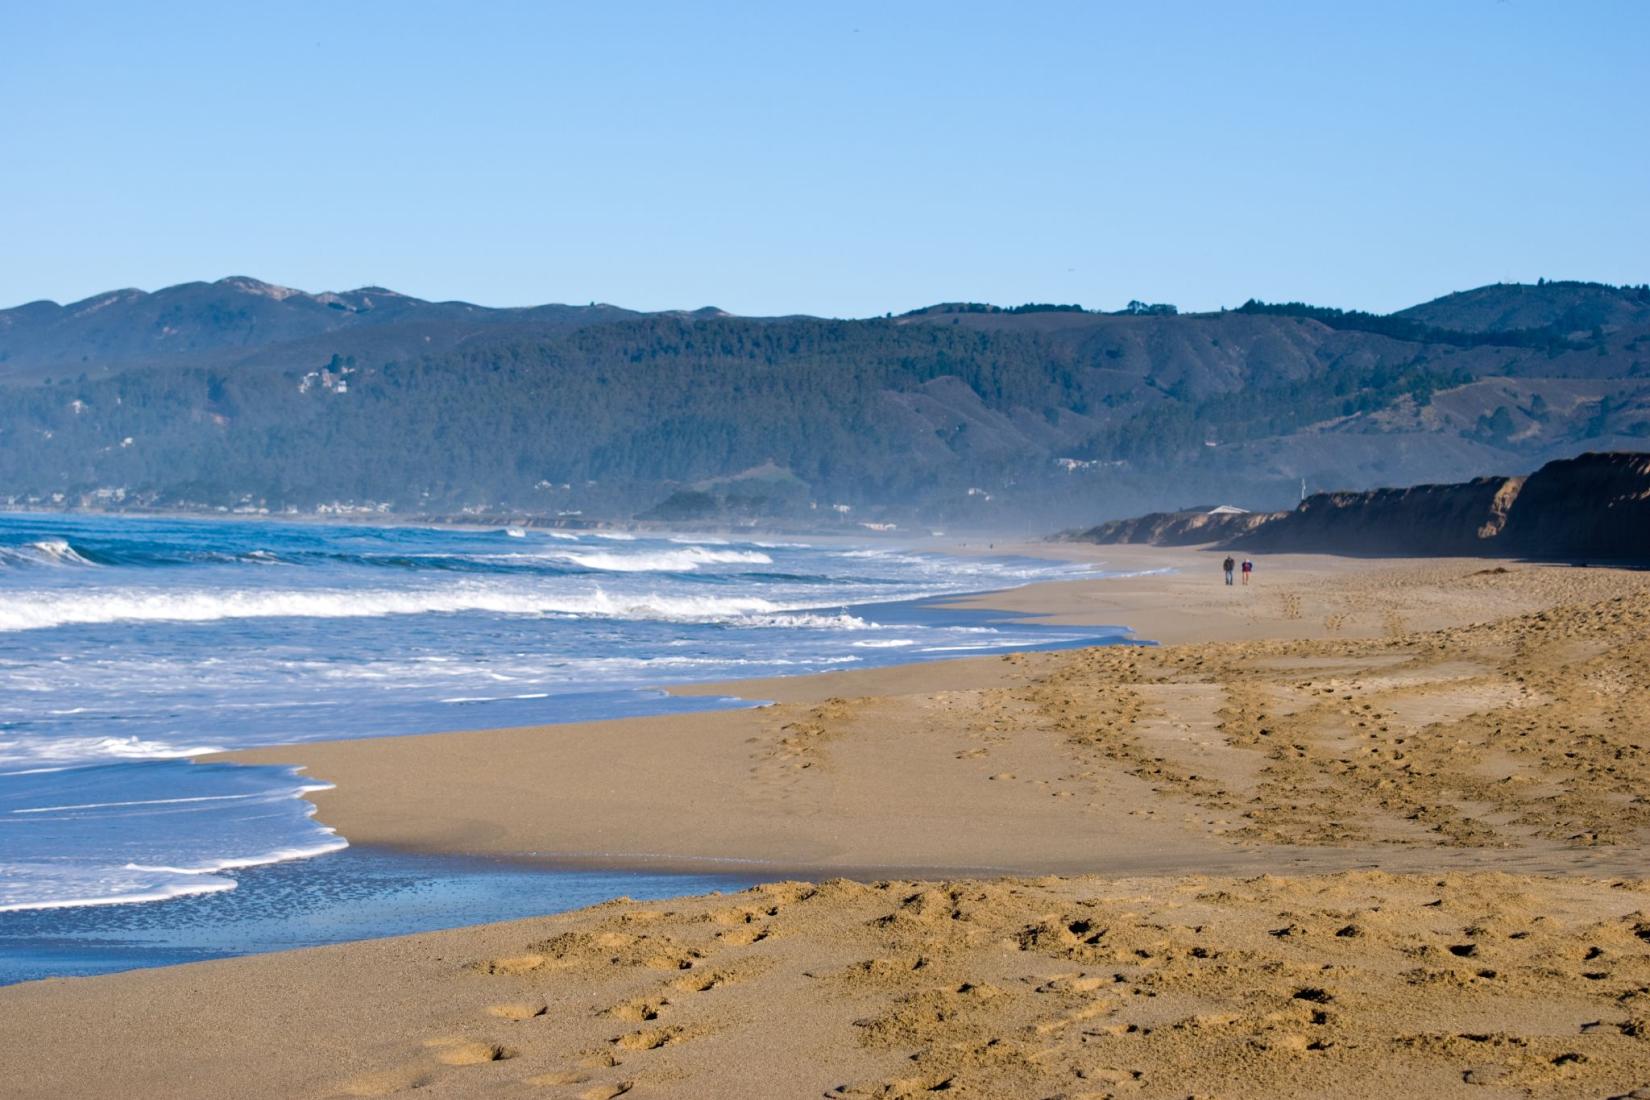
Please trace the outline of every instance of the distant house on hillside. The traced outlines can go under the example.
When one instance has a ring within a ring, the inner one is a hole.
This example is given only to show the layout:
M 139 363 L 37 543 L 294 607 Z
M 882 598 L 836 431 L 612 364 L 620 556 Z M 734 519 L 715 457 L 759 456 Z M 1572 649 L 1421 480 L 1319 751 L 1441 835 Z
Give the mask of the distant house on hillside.
M 1212 515 L 1248 514 L 1249 510 L 1234 506 L 1228 505 L 1220 505 L 1209 510 L 1207 514 Z

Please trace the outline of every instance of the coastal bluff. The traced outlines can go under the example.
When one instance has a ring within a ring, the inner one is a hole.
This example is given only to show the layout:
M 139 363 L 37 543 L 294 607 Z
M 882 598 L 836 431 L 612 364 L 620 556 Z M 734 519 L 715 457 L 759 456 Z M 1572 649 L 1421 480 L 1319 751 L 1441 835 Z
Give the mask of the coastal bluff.
M 1190 545 L 1214 543 L 1234 550 L 1384 555 L 1391 554 L 1508 556 L 1548 559 L 1635 561 L 1650 559 L 1650 453 L 1606 452 L 1553 461 L 1525 477 L 1480 477 L 1467 482 L 1309 495 L 1294 511 L 1271 513 L 1193 510 L 1118 520 L 1055 536 L 1059 540 L 1106 544 Z

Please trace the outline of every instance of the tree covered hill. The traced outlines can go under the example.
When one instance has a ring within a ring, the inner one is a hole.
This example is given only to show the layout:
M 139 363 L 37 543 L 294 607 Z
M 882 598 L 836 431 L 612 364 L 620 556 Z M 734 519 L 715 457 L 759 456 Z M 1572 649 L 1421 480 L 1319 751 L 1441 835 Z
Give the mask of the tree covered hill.
M 0 503 L 301 510 L 345 501 L 416 513 L 468 508 L 718 521 L 852 516 L 986 527 L 1084 522 L 1211 499 L 1268 508 L 1292 503 L 1303 477 L 1314 490 L 1461 479 L 1492 471 L 1525 470 L 1582 450 L 1641 446 L 1650 432 L 1650 290 L 1567 283 L 1479 288 L 1384 317 L 1292 303 L 1194 315 L 1137 302 L 1118 314 L 1047 304 L 1008 309 L 963 303 L 868 320 L 733 317 L 716 310 L 646 314 L 600 305 L 495 310 L 462 303 L 430 303 L 379 289 L 312 295 L 238 278 L 153 292 L 118 291 L 66 307 L 42 302 L 0 312 Z

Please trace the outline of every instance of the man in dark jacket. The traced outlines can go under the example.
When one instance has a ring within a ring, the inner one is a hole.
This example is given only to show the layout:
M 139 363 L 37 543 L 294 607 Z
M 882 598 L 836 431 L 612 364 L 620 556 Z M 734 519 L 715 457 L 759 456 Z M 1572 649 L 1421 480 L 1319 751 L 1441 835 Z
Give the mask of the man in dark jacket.
M 1228 555 L 1223 562 L 1223 567 L 1225 579 L 1225 584 L 1229 586 L 1233 584 L 1235 563 L 1233 558 Z

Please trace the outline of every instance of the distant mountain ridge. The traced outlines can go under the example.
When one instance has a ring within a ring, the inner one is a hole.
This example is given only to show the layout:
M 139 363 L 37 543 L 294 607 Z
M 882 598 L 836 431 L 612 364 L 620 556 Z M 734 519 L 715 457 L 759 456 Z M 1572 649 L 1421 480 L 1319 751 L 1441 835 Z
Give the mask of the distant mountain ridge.
M 1650 295 L 1624 288 L 1592 283 L 1544 280 L 1537 285 L 1499 284 L 1456 293 L 1396 312 L 1396 316 L 1439 327 L 1477 333 L 1552 328 L 1571 333 L 1586 333 L 1598 326 L 1618 328 L 1650 324 Z
M 428 302 L 376 287 L 319 295 L 238 277 L 154 291 L 115 291 L 64 306 L 40 301 L 0 312 L 0 504 L 307 510 L 342 505 L 410 511 L 588 512 L 619 519 L 661 508 L 684 523 L 895 519 L 986 527 L 1096 520 L 1212 498 L 1264 510 L 1292 504 L 1300 489 L 1357 489 L 1524 470 L 1589 449 L 1628 449 L 1650 438 L 1650 288 L 1567 282 L 1479 287 L 1384 316 L 1288 303 L 1193 315 L 1139 302 L 1116 314 L 1051 304 L 1001 308 L 959 302 L 877 319 L 741 318 L 713 309 L 643 313 L 601 303 L 494 309 L 461 302 Z M 738 480 L 759 467 L 774 477 Z
M 604 304 L 492 308 L 461 302 L 430 302 L 379 287 L 313 294 L 239 275 L 210 282 L 186 283 L 152 292 L 130 289 L 112 291 L 66 305 L 42 301 L 0 311 L 0 378 L 37 375 L 54 370 L 95 371 L 154 365 L 177 366 L 206 363 L 218 366 L 272 360 L 277 349 L 296 357 L 329 338 L 353 349 L 370 347 L 373 341 L 419 351 L 449 349 L 483 332 L 516 328 L 551 331 L 640 316 L 638 312 Z

